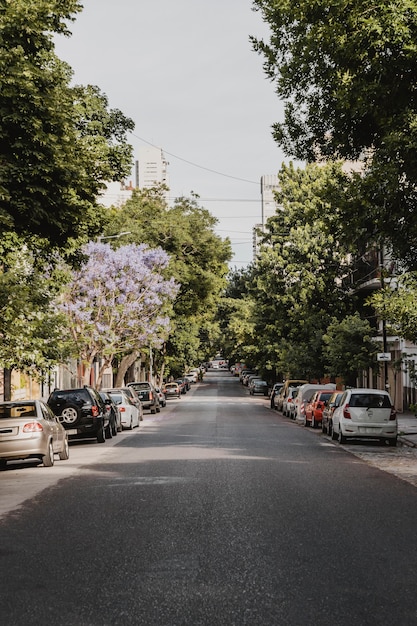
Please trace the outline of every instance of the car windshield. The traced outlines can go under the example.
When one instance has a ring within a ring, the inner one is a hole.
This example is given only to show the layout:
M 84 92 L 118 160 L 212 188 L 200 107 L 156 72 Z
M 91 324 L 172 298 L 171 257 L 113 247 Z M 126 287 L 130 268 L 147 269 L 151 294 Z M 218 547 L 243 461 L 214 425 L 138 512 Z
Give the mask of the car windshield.
M 36 406 L 32 403 L 14 403 L 12 404 L 8 404 L 0 405 L 0 419 L 15 418 L 21 417 L 23 418 L 32 417 L 36 417 Z
M 352 394 L 348 404 L 352 407 L 381 408 L 391 408 L 391 404 L 390 400 L 388 396 L 384 394 L 374 394 L 363 393 L 359 394 Z
M 144 389 L 148 389 L 150 385 L 146 382 L 142 383 L 135 383 L 131 385 L 132 388 L 136 390 Z

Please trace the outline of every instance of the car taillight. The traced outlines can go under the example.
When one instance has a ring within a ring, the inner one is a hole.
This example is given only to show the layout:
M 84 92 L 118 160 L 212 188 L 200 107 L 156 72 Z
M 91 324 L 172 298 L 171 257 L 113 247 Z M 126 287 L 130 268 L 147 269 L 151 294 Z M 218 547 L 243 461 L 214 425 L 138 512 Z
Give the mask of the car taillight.
M 392 405 L 391 410 L 389 421 L 390 419 L 390 421 L 394 421 L 396 418 L 396 411 L 394 407 Z
M 120 412 L 125 412 L 126 408 L 125 410 L 125 407 L 121 407 L 123 406 L 119 407 Z
M 149 399 L 152 400 L 153 398 L 153 394 L 151 390 L 149 393 Z
M 349 406 L 350 405 L 346 404 L 343 410 L 343 417 L 346 419 L 351 419 L 351 415 L 349 410 Z
M 300 413 L 303 414 L 305 413 L 305 404 L 303 403 L 301 403 L 300 408 Z
M 99 414 L 99 410 L 98 406 L 94 405 L 92 407 L 92 413 L 93 417 L 97 417 Z
M 42 432 L 44 430 L 43 429 L 42 425 L 38 422 L 29 422 L 31 423 L 26 423 L 23 428 L 23 432 L 28 433 Z

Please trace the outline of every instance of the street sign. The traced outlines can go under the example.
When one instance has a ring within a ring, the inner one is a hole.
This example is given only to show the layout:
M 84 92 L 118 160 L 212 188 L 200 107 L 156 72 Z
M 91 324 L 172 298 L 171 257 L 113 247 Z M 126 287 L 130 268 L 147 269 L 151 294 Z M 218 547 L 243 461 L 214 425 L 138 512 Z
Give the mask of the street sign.
M 389 352 L 384 352 L 382 353 L 378 353 L 377 356 L 377 360 L 379 361 L 383 361 L 388 362 L 386 361 L 391 361 L 391 353 Z

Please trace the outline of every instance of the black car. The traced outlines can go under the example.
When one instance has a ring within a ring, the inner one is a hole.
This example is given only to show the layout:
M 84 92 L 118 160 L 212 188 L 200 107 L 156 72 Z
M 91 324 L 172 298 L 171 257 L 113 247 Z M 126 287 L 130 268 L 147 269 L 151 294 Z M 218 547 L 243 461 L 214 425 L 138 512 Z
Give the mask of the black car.
M 99 443 L 103 443 L 105 439 L 111 437 L 111 431 L 110 418 L 104 401 L 96 390 L 91 387 L 85 386 L 82 388 L 61 390 L 57 389 L 51 393 L 47 403 L 67 431 L 68 438 L 96 438 Z

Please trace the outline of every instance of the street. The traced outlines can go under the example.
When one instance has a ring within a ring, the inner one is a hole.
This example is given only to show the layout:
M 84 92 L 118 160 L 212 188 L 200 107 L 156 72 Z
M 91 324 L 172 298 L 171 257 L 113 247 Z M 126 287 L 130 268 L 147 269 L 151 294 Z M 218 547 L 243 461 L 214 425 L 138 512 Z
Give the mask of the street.
M 54 468 L 18 465 L 0 473 L 0 623 L 8 626 L 39 625 L 91 626 L 124 625 L 162 626 L 389 625 L 417 625 L 416 535 L 417 523 L 417 487 L 377 467 L 310 429 L 302 428 L 269 408 L 263 397 L 252 398 L 228 371 L 211 371 L 180 400 L 171 399 L 159 415 L 146 415 L 140 428 L 105 443 L 71 444 L 69 461 L 56 461 Z M 378 455 L 390 450 L 380 447 Z

